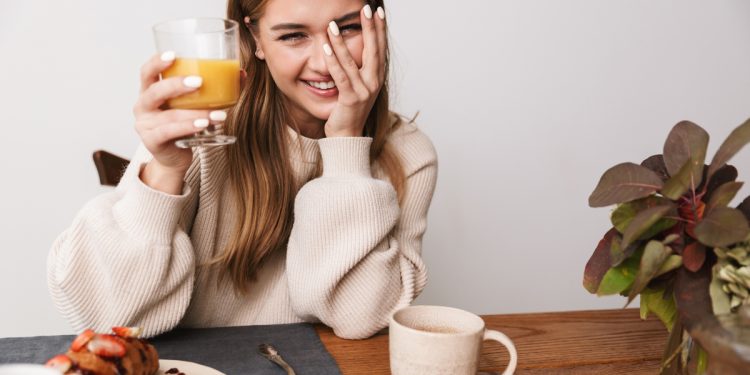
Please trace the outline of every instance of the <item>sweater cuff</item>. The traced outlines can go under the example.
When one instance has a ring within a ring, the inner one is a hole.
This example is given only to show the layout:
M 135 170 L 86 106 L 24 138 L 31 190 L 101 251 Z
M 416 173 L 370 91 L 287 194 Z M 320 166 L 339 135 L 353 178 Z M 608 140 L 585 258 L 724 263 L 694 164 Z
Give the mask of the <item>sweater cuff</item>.
M 178 222 L 191 190 L 189 184 L 184 184 L 182 195 L 171 195 L 154 189 L 145 184 L 140 178 L 138 173 L 134 173 L 134 179 L 122 197 L 113 207 L 114 218 L 125 232 L 137 239 L 141 239 L 149 243 L 168 245 L 172 240 Z M 143 168 L 144 164 L 139 169 Z
M 331 138 L 323 138 L 318 140 L 323 166 L 323 172 L 322 176 L 327 177 L 354 176 L 371 177 L 370 160 L 370 147 L 373 139 L 369 137 L 333 137 Z

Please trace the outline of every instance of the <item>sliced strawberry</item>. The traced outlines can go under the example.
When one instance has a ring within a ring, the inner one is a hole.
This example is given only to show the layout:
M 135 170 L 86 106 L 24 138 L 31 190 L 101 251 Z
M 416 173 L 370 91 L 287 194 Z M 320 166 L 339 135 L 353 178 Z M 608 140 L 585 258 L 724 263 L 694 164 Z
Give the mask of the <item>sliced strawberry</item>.
M 89 351 L 97 355 L 105 357 L 123 357 L 126 352 L 125 346 L 119 338 L 111 335 L 100 335 L 95 336 L 88 344 L 87 347 Z
M 139 327 L 113 327 L 112 329 L 114 333 L 118 336 L 125 338 L 137 338 L 139 337 L 141 332 L 141 328 Z
M 77 352 L 81 351 L 91 339 L 95 336 L 95 331 L 88 329 L 75 338 L 70 347 L 71 351 Z
M 59 371 L 62 373 L 64 373 L 69 370 L 72 366 L 72 362 L 70 358 L 63 354 L 59 354 L 46 362 L 45 366 Z

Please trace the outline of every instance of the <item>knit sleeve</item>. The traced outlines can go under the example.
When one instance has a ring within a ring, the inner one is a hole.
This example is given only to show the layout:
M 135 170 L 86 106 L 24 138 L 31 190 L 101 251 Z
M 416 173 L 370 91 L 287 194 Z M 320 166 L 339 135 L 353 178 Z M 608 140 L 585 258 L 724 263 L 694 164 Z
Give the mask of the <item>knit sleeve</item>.
M 323 164 L 323 176 L 307 183 L 298 193 L 295 204 L 295 220 L 288 247 L 287 260 L 287 272 L 292 306 L 299 317 L 308 321 L 319 321 L 333 328 L 336 335 L 345 338 L 364 338 L 372 335 L 387 325 L 389 318 L 395 310 L 407 305 L 422 291 L 426 282 L 426 271 L 421 255 L 422 237 L 425 231 L 428 210 L 435 186 L 437 173 L 437 162 L 434 150 L 428 141 L 412 149 L 406 184 L 406 193 L 400 209 L 394 188 L 390 183 L 372 177 L 369 160 L 371 138 L 353 137 L 323 139 L 319 140 Z
M 144 336 L 149 337 L 166 331 L 177 325 L 186 311 L 192 291 L 195 263 L 191 242 L 185 230 L 191 216 L 189 212 L 195 205 L 195 189 L 186 183 L 182 195 L 171 195 L 151 189 L 140 180 L 139 172 L 150 156 L 142 145 L 125 172 L 120 184 L 115 190 L 101 195 L 89 201 L 75 217 L 71 226 L 54 241 L 47 263 L 48 285 L 54 304 L 77 332 L 87 328 L 107 332 L 113 326 L 142 326 Z

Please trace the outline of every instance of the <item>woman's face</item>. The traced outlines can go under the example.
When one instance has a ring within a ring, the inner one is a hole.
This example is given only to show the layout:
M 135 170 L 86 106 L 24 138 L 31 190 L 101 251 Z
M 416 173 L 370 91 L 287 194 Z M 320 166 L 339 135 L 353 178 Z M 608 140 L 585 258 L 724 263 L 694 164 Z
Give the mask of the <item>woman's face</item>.
M 330 22 L 336 20 L 349 51 L 358 66 L 362 67 L 363 42 L 361 32 L 360 12 L 365 3 L 364 0 L 270 0 L 258 22 L 258 31 L 255 36 L 259 58 L 264 59 L 276 84 L 288 100 L 293 118 L 302 124 L 327 120 L 336 104 L 339 95 L 335 90 L 324 93 L 310 86 L 307 82 L 333 82 L 324 59 L 323 44 L 329 43 L 327 29 Z

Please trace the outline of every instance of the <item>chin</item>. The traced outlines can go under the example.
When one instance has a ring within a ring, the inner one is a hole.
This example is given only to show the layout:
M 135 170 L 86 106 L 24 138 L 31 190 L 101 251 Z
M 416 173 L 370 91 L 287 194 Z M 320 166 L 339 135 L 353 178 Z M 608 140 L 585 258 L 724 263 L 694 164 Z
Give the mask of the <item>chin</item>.
M 333 110 L 335 103 L 329 106 L 317 106 L 314 108 L 308 108 L 308 112 L 316 118 L 324 121 L 328 120 Z

